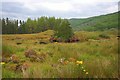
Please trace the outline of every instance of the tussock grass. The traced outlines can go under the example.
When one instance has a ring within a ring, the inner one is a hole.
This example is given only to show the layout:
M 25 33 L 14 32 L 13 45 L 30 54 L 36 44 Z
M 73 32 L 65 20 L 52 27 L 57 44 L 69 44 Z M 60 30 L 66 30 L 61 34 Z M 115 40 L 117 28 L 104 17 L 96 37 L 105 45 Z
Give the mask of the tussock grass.
M 3 44 L 2 47 L 2 55 L 5 56 L 9 56 L 15 53 L 15 48 L 9 45 Z

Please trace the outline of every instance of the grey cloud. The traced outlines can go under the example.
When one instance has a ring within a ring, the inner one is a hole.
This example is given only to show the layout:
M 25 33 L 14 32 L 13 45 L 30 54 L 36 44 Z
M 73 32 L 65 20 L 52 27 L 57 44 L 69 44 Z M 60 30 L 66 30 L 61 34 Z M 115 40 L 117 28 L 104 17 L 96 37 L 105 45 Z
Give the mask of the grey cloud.
M 74 11 L 74 15 L 72 16 L 79 17 L 83 17 L 81 16 L 85 17 L 86 15 L 86 17 L 89 16 L 89 17 L 92 16 L 100 15 L 104 14 L 108 14 L 106 10 L 111 7 L 113 6 L 113 7 L 118 4 L 114 2 L 99 2 L 101 3 L 92 4 L 84 5 L 74 4 L 75 7 L 76 5 L 78 10 L 76 11 Z M 72 12 L 72 11 L 71 10 L 71 12 Z M 113 10 L 113 12 L 114 12 L 114 11 Z M 71 13 L 71 15 L 72 15 L 72 14 Z
M 21 13 L 23 9 L 22 5 L 23 7 L 23 4 L 22 3 L 12 2 L 3 2 L 2 5 L 2 11 L 5 12 L 9 12 L 7 13 L 11 12 L 16 13 Z
M 71 3 L 71 4 L 73 7 L 74 8 L 68 11 L 56 11 L 50 10 L 40 5 L 39 5 L 40 7 L 35 10 L 29 9 L 31 8 L 26 7 L 24 3 L 14 2 L 4 2 L 3 1 L 2 6 L 3 17 L 9 17 L 13 18 L 26 19 L 27 17 L 36 18 L 42 16 L 52 16 L 65 18 L 69 18 L 80 17 L 78 18 L 84 17 L 97 16 L 95 15 L 107 14 L 107 13 L 106 9 L 112 6 L 118 5 L 117 4 L 116 2 L 101 2 L 93 4 L 85 4 L 81 5 L 78 3 Z M 57 0 L 58 1 L 55 1 L 56 3 L 61 2 Z M 53 0 L 51 0 L 53 1 L 55 0 Z

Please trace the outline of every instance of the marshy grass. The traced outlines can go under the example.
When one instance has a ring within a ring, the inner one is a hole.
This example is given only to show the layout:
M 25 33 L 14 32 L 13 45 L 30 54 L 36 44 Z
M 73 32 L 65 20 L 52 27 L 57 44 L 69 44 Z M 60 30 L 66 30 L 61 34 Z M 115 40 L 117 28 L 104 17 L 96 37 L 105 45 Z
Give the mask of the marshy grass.
M 80 42 L 74 43 L 55 43 L 41 44 L 38 43 L 34 44 L 34 42 L 39 41 L 42 36 L 43 40 L 49 41 L 49 37 L 52 35 L 52 31 L 44 32 L 37 34 L 25 34 L 15 35 L 17 37 L 11 36 L 13 35 L 3 35 L 3 40 L 4 38 L 3 44 L 3 52 L 7 53 L 8 54 L 14 53 L 15 54 L 22 60 L 23 60 L 27 61 L 30 65 L 30 67 L 26 70 L 26 74 L 24 76 L 21 71 L 21 73 L 13 74 L 16 72 L 12 71 L 7 72 L 8 70 L 8 68 L 7 67 L 3 68 L 3 77 L 7 77 L 5 78 L 12 77 L 16 77 L 39 78 L 114 78 L 118 77 L 118 41 L 116 38 L 117 31 L 116 33 L 114 29 L 114 31 L 94 32 L 76 32 L 75 34 L 80 40 Z M 31 62 L 28 57 L 27 59 L 24 55 L 24 54 L 27 49 L 34 49 L 37 53 L 38 54 L 42 54 L 46 55 L 45 61 L 43 63 L 37 62 Z M 10 38 L 15 38 L 18 37 L 19 37 L 23 39 L 24 40 L 21 45 L 16 45 L 16 40 L 18 39 L 12 40 L 6 40 Z M 101 34 L 103 34 L 103 33 L 108 35 L 111 38 L 107 39 L 102 39 L 98 36 Z M 83 61 L 83 63 L 79 65 L 76 64 L 76 62 L 70 62 L 69 59 L 72 58 L 76 60 L 77 61 Z M 65 64 L 60 63 L 59 61 L 60 59 L 64 59 L 65 60 Z M 4 46 L 6 44 L 10 44 L 6 46 Z M 106 33 L 109 32 L 109 34 Z M 46 37 L 47 35 L 47 39 Z

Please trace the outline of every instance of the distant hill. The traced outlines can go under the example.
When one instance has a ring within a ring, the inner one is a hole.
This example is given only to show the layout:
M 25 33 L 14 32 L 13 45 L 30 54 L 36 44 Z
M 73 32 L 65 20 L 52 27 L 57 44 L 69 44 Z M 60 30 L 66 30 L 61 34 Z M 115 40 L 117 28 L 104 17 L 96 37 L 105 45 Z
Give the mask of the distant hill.
M 100 30 L 104 30 L 114 28 L 118 28 L 118 13 L 120 12 L 116 12 L 114 13 L 103 15 L 93 17 L 81 19 L 74 18 L 70 19 L 69 20 L 70 23 L 72 28 L 74 28 L 72 29 L 76 31 L 80 30 L 93 31 Z

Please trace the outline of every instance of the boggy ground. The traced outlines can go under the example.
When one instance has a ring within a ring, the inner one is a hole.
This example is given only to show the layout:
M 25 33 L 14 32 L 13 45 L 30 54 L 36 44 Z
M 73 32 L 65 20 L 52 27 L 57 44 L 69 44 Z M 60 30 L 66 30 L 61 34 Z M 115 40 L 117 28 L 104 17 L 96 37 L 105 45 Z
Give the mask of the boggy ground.
M 89 32 L 83 31 L 75 32 L 75 37 L 79 38 L 79 42 L 71 43 L 63 43 L 65 42 L 57 43 L 59 42 L 50 43 L 49 40 L 53 33 L 52 29 L 47 31 L 36 34 L 24 34 L 6 35 L 2 35 L 3 43 L 2 48 L 3 46 L 3 55 L 4 61 L 5 62 L 1 63 L 3 68 L 2 67 L 3 72 L 2 77 L 5 78 L 114 78 L 118 77 L 118 45 L 117 30 L 99 31 L 93 32 Z M 27 54 L 27 56 L 24 55 Z

